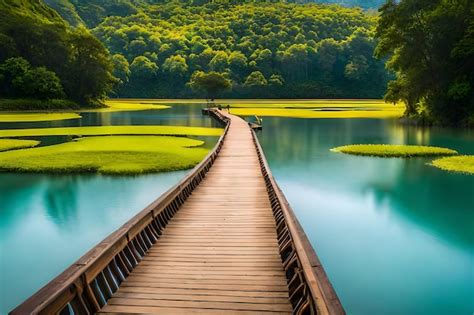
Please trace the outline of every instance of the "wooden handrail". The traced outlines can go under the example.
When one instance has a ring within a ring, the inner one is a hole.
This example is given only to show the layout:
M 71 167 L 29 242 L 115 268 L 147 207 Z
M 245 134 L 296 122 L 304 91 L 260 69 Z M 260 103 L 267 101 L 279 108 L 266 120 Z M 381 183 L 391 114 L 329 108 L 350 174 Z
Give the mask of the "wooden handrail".
M 261 168 L 266 184 L 277 225 L 277 233 L 280 246 L 280 251 L 289 283 L 290 297 L 290 301 L 295 309 L 294 313 L 301 314 L 320 314 L 343 315 L 345 312 L 336 293 L 327 276 L 322 265 L 319 260 L 303 229 L 297 219 L 289 203 L 272 174 L 262 148 L 256 135 L 255 131 L 251 130 L 252 135 L 259 159 Z
M 215 160 L 223 145 L 230 126 L 230 120 L 217 111 L 210 113 L 221 122 L 225 124 L 225 129 L 212 151 L 180 181 L 147 207 L 93 248 L 58 276 L 9 313 L 13 315 L 36 314 L 91 314 L 97 311 L 103 306 L 120 284 L 133 269 L 156 241 L 167 223 L 196 186 L 200 183 Z
M 231 124 L 230 119 L 224 116 L 219 110 L 212 109 L 208 112 L 227 126 L 212 151 L 176 185 L 101 242 L 49 283 L 15 309 L 9 314 L 92 314 L 100 310 L 125 279 L 138 264 L 157 240 L 169 221 L 191 193 L 203 179 L 220 152 Z M 290 298 L 295 314 L 345 314 L 340 302 L 321 265 L 311 245 L 284 195 L 273 177 L 259 142 L 254 131 L 251 131 L 276 223 L 279 248 L 286 274 Z

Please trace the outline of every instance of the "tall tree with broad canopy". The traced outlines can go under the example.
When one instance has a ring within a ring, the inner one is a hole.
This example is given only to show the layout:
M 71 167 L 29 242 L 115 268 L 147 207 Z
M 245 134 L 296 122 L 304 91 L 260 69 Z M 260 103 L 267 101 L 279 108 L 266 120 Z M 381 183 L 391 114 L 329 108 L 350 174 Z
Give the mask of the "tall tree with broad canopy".
M 389 0 L 380 10 L 380 18 L 377 29 L 377 35 L 379 42 L 376 51 L 376 55 L 381 58 L 388 58 L 387 67 L 396 72 L 396 79 L 389 83 L 386 100 L 394 102 L 401 100 L 407 104 L 407 114 L 415 117 L 419 117 L 443 124 L 455 125 L 464 124 L 473 124 L 474 117 L 474 0 Z

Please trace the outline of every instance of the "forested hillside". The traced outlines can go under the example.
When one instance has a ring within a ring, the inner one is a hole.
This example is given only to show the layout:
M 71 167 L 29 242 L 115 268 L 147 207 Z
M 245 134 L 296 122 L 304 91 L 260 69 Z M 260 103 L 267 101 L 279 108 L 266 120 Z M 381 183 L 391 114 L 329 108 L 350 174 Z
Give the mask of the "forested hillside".
M 1 85 L 0 96 L 11 98 L 70 99 L 82 104 L 90 104 L 107 95 L 116 80 L 111 74 L 112 66 L 108 52 L 103 46 L 89 31 L 82 27 L 73 29 L 53 10 L 40 1 L 20 0 L 2 0 L 0 4 L 0 79 Z
M 222 96 L 238 97 L 382 97 L 388 78 L 382 62 L 373 58 L 375 43 L 373 39 L 376 17 L 357 9 L 311 4 L 272 3 L 268 2 L 234 4 L 230 1 L 197 4 L 187 1 L 174 1 L 161 4 L 147 4 L 136 1 L 134 6 L 128 6 L 129 2 L 125 0 L 113 3 L 120 3 L 120 14 L 107 11 L 110 16 L 91 30 L 111 52 L 115 66 L 115 74 L 122 81 L 115 95 L 125 97 L 181 97 L 204 96 L 189 88 L 190 77 L 200 71 L 220 73 L 232 82 L 232 89 Z M 88 24 L 90 10 L 79 15 Z M 95 6 L 95 1 L 83 1 L 82 6 Z M 103 8 L 109 2 L 103 1 Z
M 337 4 L 350 7 L 360 7 L 366 9 L 377 9 L 383 5 L 386 1 L 387 0 L 297 0 L 293 2 L 307 2 L 326 3 Z

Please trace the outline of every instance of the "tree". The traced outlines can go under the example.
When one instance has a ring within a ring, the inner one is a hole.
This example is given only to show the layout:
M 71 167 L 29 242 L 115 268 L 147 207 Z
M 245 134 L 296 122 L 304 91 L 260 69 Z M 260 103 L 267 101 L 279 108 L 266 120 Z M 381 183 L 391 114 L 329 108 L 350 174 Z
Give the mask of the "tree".
M 71 75 L 64 84 L 67 94 L 74 100 L 84 103 L 88 103 L 98 99 L 105 98 L 112 89 L 117 80 L 112 74 L 113 69 L 113 65 L 109 57 L 109 53 L 100 42 L 85 29 L 81 27 L 76 30 L 72 35 L 70 41 L 72 59 L 68 66 Z
M 217 51 L 212 59 L 209 64 L 210 69 L 214 71 L 221 72 L 225 71 L 228 66 L 228 57 L 225 51 Z
M 130 66 L 128 60 L 122 55 L 120 54 L 116 54 L 112 56 L 112 61 L 114 69 L 113 74 L 113 75 L 120 80 L 119 84 L 124 84 L 128 82 L 131 73 L 130 68 Z
M 48 70 L 44 67 L 37 67 L 26 72 L 22 80 L 22 84 L 17 88 L 23 91 L 23 95 L 28 97 L 42 99 L 59 99 L 64 98 L 64 94 L 60 79 L 58 77 L 54 72 Z
M 275 87 L 279 87 L 284 85 L 284 80 L 281 75 L 273 74 L 272 74 L 268 81 L 269 84 Z
M 251 87 L 255 87 L 266 86 L 268 83 L 263 74 L 259 71 L 254 71 L 247 77 L 245 82 L 244 85 L 244 86 Z
M 2 84 L 3 88 L 2 95 L 9 97 L 25 97 L 43 99 L 48 99 L 63 98 L 64 94 L 60 79 L 58 77 L 54 72 L 50 71 L 44 67 L 40 67 L 32 68 L 28 61 L 20 57 L 7 59 L 3 64 L 0 65 L 0 75 L 2 78 Z
M 346 64 L 344 73 L 346 77 L 352 80 L 359 80 L 361 79 L 367 74 L 369 66 L 368 65 L 367 60 L 364 56 L 360 55 L 353 58 Z
M 159 68 L 154 62 L 150 61 L 147 57 L 143 56 L 137 56 L 133 61 L 131 65 L 130 64 L 131 76 L 136 79 L 143 81 L 155 79 Z
M 458 124 L 467 123 L 470 117 L 474 116 L 474 77 L 473 72 L 474 47 L 468 45 L 462 55 L 457 54 L 467 38 L 471 37 L 472 44 L 472 25 L 474 18 L 474 2 L 469 0 L 455 0 L 451 1 L 437 0 L 432 1 L 424 0 L 403 0 L 399 2 L 390 0 L 380 9 L 381 15 L 376 34 L 379 40 L 376 53 L 379 58 L 388 58 L 387 66 L 396 73 L 396 79 L 394 83 L 390 83 L 386 98 L 394 101 L 403 99 L 407 104 L 407 114 L 416 116 L 419 107 L 427 107 L 434 121 L 444 124 Z
M 238 79 L 240 80 L 244 75 L 248 67 L 247 60 L 247 58 L 242 52 L 238 51 L 233 51 L 229 56 L 228 60 L 229 64 L 229 67 L 233 76 Z
M 217 97 L 220 92 L 230 89 L 232 85 L 230 80 L 227 79 L 223 74 L 212 71 L 208 73 L 201 71 L 197 71 L 193 73 L 193 74 L 188 84 L 192 89 L 197 90 L 206 91 L 206 97 L 213 99 Z
M 188 70 L 188 66 L 186 62 L 186 59 L 180 55 L 175 55 L 166 59 L 164 63 L 163 64 L 163 71 L 171 75 L 172 77 L 181 78 L 186 74 Z
M 30 68 L 29 62 L 23 58 L 19 57 L 7 59 L 4 63 L 0 65 L 0 73 L 2 76 L 2 94 L 8 97 L 13 96 L 19 92 L 17 87 L 21 85 L 24 77 Z

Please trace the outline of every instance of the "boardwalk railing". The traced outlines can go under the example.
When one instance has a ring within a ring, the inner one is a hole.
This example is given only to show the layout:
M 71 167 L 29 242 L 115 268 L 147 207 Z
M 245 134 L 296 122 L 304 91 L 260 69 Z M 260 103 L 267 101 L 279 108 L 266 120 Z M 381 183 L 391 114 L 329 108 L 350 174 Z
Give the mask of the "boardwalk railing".
M 214 148 L 203 161 L 199 164 L 175 186 L 100 243 L 48 284 L 11 312 L 11 314 L 92 314 L 100 310 L 118 289 L 121 284 L 140 262 L 159 238 L 167 224 L 185 201 L 204 178 L 218 156 L 230 127 L 230 120 L 214 108 L 208 112 L 227 126 Z M 254 132 L 251 131 L 256 148 L 262 173 L 265 181 L 277 227 L 279 248 L 288 283 L 290 301 L 294 309 L 294 314 L 344 314 L 344 311 L 313 249 L 287 201 L 272 175 L 262 149 Z
M 332 286 L 314 250 L 283 193 L 276 182 L 272 174 L 269 166 L 255 132 L 251 130 L 254 143 L 256 147 L 262 173 L 264 177 L 277 227 L 277 233 L 280 252 L 288 283 L 290 299 L 295 314 L 346 314 L 335 291 Z
M 15 315 L 34 314 L 93 314 L 105 305 L 107 301 L 147 253 L 160 236 L 162 231 L 173 216 L 191 193 L 201 182 L 219 154 L 230 126 L 230 120 L 216 111 L 209 113 L 226 125 L 225 129 L 214 148 L 203 161 L 199 164 L 177 184 L 150 205 L 105 239 L 45 286 L 10 313 Z

